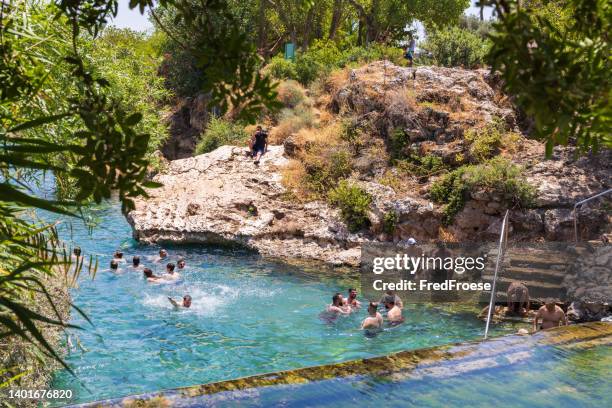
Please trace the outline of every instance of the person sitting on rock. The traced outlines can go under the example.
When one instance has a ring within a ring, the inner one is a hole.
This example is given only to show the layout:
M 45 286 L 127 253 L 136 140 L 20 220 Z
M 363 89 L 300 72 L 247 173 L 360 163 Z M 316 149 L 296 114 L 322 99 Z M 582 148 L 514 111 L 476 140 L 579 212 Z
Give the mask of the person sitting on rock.
M 143 271 L 144 277 L 146 278 L 147 282 L 155 283 L 159 283 L 161 279 L 161 278 L 153 274 L 153 271 L 149 268 L 144 268 Z
M 173 263 L 168 263 L 166 266 L 166 273 L 167 274 L 163 275 L 163 279 L 172 280 L 176 280 L 180 278 L 179 274 L 175 272 L 175 264 Z
M 383 319 L 382 315 L 378 311 L 378 302 L 370 302 L 368 308 L 368 316 L 363 321 L 361 325 L 361 329 L 369 330 L 376 329 L 381 329 L 383 324 Z
M 387 296 L 385 299 L 385 307 L 388 311 L 387 316 L 390 325 L 394 326 L 400 324 L 404 322 L 404 318 L 402 315 L 402 309 L 398 307 L 395 303 L 395 298 L 392 296 Z
M 169 302 L 176 308 L 187 308 L 191 307 L 192 299 L 190 295 L 185 295 L 183 298 L 182 303 L 180 304 L 170 297 L 168 297 Z
M 523 283 L 519 282 L 512 282 L 509 286 L 507 290 L 507 307 L 506 315 L 523 316 L 527 316 L 530 308 L 530 301 L 528 288 Z
M 254 160 L 254 164 L 259 164 L 261 157 L 266 153 L 268 145 L 267 139 L 268 135 L 266 131 L 263 130 L 262 126 L 258 125 L 256 128 L 256 131 L 252 136 L 249 142 L 249 146 L 251 151 L 251 156 Z
M 544 306 L 540 307 L 534 319 L 534 323 L 533 328 L 534 332 L 538 330 L 544 330 L 552 328 L 557 327 L 561 324 L 566 325 L 568 324 L 566 316 L 564 312 L 556 303 L 554 299 L 547 299 Z M 541 318 L 542 322 L 540 326 L 538 324 Z

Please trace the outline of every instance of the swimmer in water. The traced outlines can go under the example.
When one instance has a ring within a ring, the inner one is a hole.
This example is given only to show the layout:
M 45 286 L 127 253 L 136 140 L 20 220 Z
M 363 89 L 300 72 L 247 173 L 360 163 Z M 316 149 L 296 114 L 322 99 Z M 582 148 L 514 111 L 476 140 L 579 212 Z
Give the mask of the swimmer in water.
M 155 258 L 154 262 L 157 263 L 161 262 L 162 261 L 168 257 L 168 252 L 164 249 L 163 248 L 159 250 L 159 256 Z
M 174 272 L 176 266 L 172 263 L 168 263 L 166 266 L 166 273 L 167 274 L 163 275 L 163 279 L 172 280 L 176 280 L 180 278 L 180 276 L 178 273 Z
M 350 307 L 343 305 L 343 299 L 342 295 L 338 291 L 332 298 L 332 304 L 328 305 L 326 309 L 327 313 L 334 315 L 346 315 L 351 314 Z
M 182 269 L 184 269 L 186 265 L 185 260 L 183 258 L 179 258 L 178 263 L 177 261 L 177 266 L 179 270 Z
M 361 329 L 371 330 L 374 329 L 381 329 L 383 324 L 383 319 L 382 315 L 378 311 L 378 302 L 370 302 L 368 308 L 368 316 L 363 321 L 361 325 Z
M 168 297 L 168 299 L 172 305 L 176 308 L 181 308 L 179 307 L 188 308 L 191 306 L 192 299 L 190 295 L 185 295 L 183 298 L 182 304 L 180 304 L 170 297 Z
M 383 305 L 387 304 L 386 303 L 386 299 L 389 297 L 393 297 L 395 305 L 398 306 L 401 310 L 403 307 L 403 303 L 399 296 L 389 289 L 381 299 L 379 303 Z
M 140 263 L 140 257 L 138 256 L 134 256 L 132 260 L 132 268 L 140 270 L 141 269 L 145 267 Z
M 149 268 L 144 268 L 143 273 L 147 281 L 148 282 L 155 283 L 159 283 L 161 280 L 161 278 L 153 274 L 153 271 Z
M 123 252 L 119 250 L 118 250 L 114 253 L 114 257 L 113 259 L 118 262 L 126 262 L 125 258 L 123 256 Z
M 566 325 L 568 324 L 566 316 L 564 312 L 560 307 L 556 305 L 554 299 L 547 299 L 545 305 L 541 307 L 536 314 L 534 320 L 533 331 L 542 330 L 558 327 L 560 325 Z M 542 321 L 541 325 L 538 325 L 540 318 Z
M 119 262 L 116 260 L 114 259 L 110 261 L 110 271 L 114 273 L 119 273 L 123 271 L 119 268 Z
M 357 291 L 355 288 L 352 288 L 348 289 L 348 297 L 347 299 L 343 299 L 343 304 L 346 305 L 350 306 L 352 309 L 356 309 L 360 308 L 361 304 L 356 298 L 357 296 Z
M 80 259 L 81 257 L 81 248 L 77 246 L 73 250 L 73 256 L 72 254 L 73 259 Z
M 385 298 L 385 307 L 388 311 L 387 314 L 387 318 L 391 326 L 392 325 L 397 325 L 405 321 L 402 315 L 402 309 L 395 304 L 395 300 L 393 296 L 389 296 Z

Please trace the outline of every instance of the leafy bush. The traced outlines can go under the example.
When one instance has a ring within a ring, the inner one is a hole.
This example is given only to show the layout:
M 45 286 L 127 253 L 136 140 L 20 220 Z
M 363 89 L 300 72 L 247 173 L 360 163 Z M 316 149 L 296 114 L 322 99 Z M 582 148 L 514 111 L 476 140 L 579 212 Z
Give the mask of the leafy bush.
M 306 99 L 306 95 L 304 89 L 300 85 L 300 84 L 293 80 L 288 80 L 280 83 L 278 87 L 278 98 L 281 103 L 286 107 L 290 108 L 294 108 L 304 101 Z
M 430 52 L 436 64 L 449 67 L 462 66 L 466 68 L 473 68 L 478 66 L 482 66 L 485 62 L 485 58 L 490 48 L 490 41 L 483 39 L 473 32 L 454 26 L 452 27 L 440 28 L 428 33 L 427 41 L 423 44 L 423 48 Z
M 311 155 L 305 164 L 307 176 L 306 181 L 310 189 L 319 194 L 324 194 L 333 187 L 338 180 L 348 177 L 352 171 L 352 159 L 350 154 L 346 151 L 342 150 L 338 150 L 328 155 Z
M 351 232 L 356 232 L 368 226 L 369 222 L 367 214 L 372 198 L 366 191 L 354 185 L 349 184 L 346 180 L 342 180 L 335 189 L 331 190 L 328 196 L 330 202 L 334 205 L 340 208 L 342 217 Z
M 482 129 L 471 129 L 466 132 L 465 139 L 469 144 L 469 154 L 471 161 L 477 163 L 482 162 L 496 155 L 502 147 L 510 150 L 514 150 L 521 136 L 518 133 L 508 132 L 505 124 L 501 119 L 497 118 L 492 122 L 488 124 Z
M 448 168 L 443 162 L 441 157 L 430 154 L 424 156 L 412 155 L 405 160 L 399 161 L 397 165 L 398 169 L 402 172 L 421 177 L 424 176 L 430 176 L 444 171 Z
M 390 155 L 392 159 L 399 160 L 404 159 L 407 155 L 406 149 L 410 144 L 409 138 L 406 134 L 403 129 L 396 129 L 389 135 L 388 146 Z
M 322 40 L 315 40 L 306 52 L 298 54 L 295 62 L 297 78 L 302 84 L 307 85 L 319 77 L 326 74 L 339 65 L 339 59 L 340 51 L 334 42 Z
M 242 125 L 238 123 L 232 122 L 222 118 L 211 117 L 207 127 L 202 137 L 198 143 L 195 150 L 196 155 L 210 152 L 223 145 L 227 145 L 244 144 L 249 136 Z
M 510 206 L 528 207 L 532 204 L 535 197 L 535 189 L 523 179 L 522 168 L 501 157 L 497 157 L 478 165 L 465 165 L 447 174 L 433 184 L 430 190 L 431 197 L 434 201 L 446 204 L 444 211 L 444 222 L 449 225 L 457 213 L 463 208 L 469 192 L 482 188 L 501 196 L 504 203 Z
M 282 55 L 278 55 L 272 58 L 266 66 L 266 72 L 273 78 L 280 80 L 297 79 L 298 77 L 296 69 L 296 65 L 290 60 L 285 59 Z
M 295 109 L 290 109 L 286 108 L 281 110 L 279 117 L 279 123 L 274 129 L 271 135 L 271 141 L 274 143 L 283 143 L 288 137 L 302 129 L 312 127 L 314 123 L 315 119 L 311 109 L 303 104 L 299 104 Z
M 398 213 L 394 211 L 390 211 L 390 212 L 385 213 L 383 217 L 383 232 L 388 233 L 386 234 L 392 235 L 395 231 L 396 228 L 399 221 L 399 217 Z

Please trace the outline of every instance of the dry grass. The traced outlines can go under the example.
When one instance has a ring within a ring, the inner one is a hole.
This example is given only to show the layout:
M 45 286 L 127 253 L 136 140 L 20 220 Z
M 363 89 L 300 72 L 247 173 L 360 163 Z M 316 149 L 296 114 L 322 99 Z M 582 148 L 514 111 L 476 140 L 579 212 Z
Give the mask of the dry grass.
M 301 160 L 290 160 L 286 166 L 281 171 L 282 183 L 288 191 L 291 199 L 300 202 L 308 202 L 315 198 L 311 191 L 307 189 L 304 181 L 307 177 L 307 173 L 304 165 Z
M 438 235 L 440 240 L 444 242 L 448 242 L 453 243 L 459 242 L 459 240 L 454 233 L 450 230 L 442 226 L 440 226 L 438 230 Z

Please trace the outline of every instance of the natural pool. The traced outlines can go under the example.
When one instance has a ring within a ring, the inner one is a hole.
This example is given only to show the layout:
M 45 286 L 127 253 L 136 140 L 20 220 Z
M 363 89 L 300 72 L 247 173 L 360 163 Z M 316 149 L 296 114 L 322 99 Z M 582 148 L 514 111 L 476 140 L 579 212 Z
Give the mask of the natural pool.
M 373 338 L 365 337 L 358 327 L 366 310 L 330 325 L 319 319 L 318 315 L 336 291 L 346 292 L 347 287 L 360 285 L 357 276 L 323 273 L 315 267 L 298 267 L 262 259 L 257 255 L 246 251 L 197 247 L 169 248 L 171 262 L 183 255 L 188 265 L 179 283 L 165 285 L 148 285 L 139 273 L 128 270 L 118 276 L 105 270 L 115 249 L 122 248 L 128 258 L 135 254 L 140 255 L 146 265 L 161 273 L 163 266 L 145 261 L 146 257 L 155 255 L 158 248 L 139 245 L 131 239 L 131 230 L 117 206 L 98 209 L 99 226 L 90 234 L 80 221 L 61 225 L 60 232 L 66 240 L 78 243 L 86 254 L 98 255 L 101 267 L 94 281 L 82 278 L 78 289 L 73 290 L 73 300 L 91 319 L 95 326 L 91 327 L 75 312 L 71 322 L 86 327 L 85 331 L 71 331 L 72 346 L 66 360 L 76 373 L 76 378 L 64 371 L 58 372 L 53 383 L 53 389 L 73 389 L 75 403 L 222 380 L 261 373 L 383 355 L 400 350 L 413 349 L 479 338 L 483 334 L 484 324 L 475 318 L 474 309 L 458 306 L 408 305 L 405 314 L 407 321 L 404 325 L 386 331 Z M 176 311 L 170 306 L 166 296 L 179 297 L 186 293 L 193 297 L 193 306 L 190 310 Z M 514 331 L 511 326 L 495 327 L 494 334 Z

